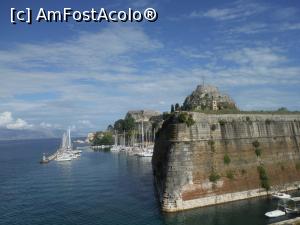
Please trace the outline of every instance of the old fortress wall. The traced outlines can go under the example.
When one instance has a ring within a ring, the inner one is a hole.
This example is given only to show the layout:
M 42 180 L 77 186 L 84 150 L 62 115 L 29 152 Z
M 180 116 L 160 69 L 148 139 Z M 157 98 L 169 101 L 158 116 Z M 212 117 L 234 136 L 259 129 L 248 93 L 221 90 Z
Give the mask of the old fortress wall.
M 221 115 L 190 112 L 195 122 L 192 126 L 188 127 L 185 123 L 171 122 L 162 127 L 157 137 L 152 162 L 155 181 L 160 198 L 163 210 L 169 212 L 204 206 L 265 195 L 267 191 L 280 190 L 289 190 L 297 188 L 300 183 L 300 115 L 293 114 L 287 115 L 255 114 L 225 114 Z

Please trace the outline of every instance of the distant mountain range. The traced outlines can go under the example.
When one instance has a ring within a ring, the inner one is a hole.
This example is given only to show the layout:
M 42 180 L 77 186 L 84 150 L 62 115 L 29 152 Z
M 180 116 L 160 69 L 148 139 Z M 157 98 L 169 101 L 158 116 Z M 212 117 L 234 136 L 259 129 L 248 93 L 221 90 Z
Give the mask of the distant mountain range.
M 0 140 L 13 140 L 32 139 L 52 138 L 62 137 L 61 136 L 63 132 L 63 131 L 58 129 L 54 130 L 47 129 L 43 130 L 36 130 L 30 129 L 16 130 L 4 128 L 0 128 Z

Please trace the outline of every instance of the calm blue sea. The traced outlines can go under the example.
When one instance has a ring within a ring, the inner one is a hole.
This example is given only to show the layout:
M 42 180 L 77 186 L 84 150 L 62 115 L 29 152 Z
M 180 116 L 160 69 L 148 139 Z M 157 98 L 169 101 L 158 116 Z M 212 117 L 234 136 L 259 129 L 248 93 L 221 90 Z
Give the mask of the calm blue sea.
M 108 152 L 94 152 L 90 150 L 83 152 L 80 159 L 69 162 L 53 162 L 44 165 L 38 164 L 43 152 L 53 152 L 58 147 L 60 140 L 51 139 L 49 140 L 7 141 L 0 142 L 0 224 L 15 225 L 67 225 L 71 224 L 92 225 L 137 225 L 148 224 L 158 225 L 162 224 L 173 225 L 245 225 L 266 224 L 272 221 L 264 217 L 264 213 L 276 207 L 276 203 L 266 199 L 256 199 L 185 211 L 180 213 L 165 214 L 160 212 L 152 177 L 151 162 L 150 158 L 140 158 L 123 154 L 115 154 Z

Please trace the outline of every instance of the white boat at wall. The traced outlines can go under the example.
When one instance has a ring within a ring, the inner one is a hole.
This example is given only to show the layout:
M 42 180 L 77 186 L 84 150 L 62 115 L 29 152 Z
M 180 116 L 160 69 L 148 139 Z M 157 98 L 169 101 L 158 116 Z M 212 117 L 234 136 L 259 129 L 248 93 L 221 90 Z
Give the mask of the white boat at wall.
M 137 155 L 141 157 L 152 157 L 153 156 L 153 152 L 149 151 L 143 151 L 137 154 Z
M 113 145 L 110 150 L 110 151 L 115 152 L 119 152 L 120 150 L 120 146 L 116 145 Z
M 270 218 L 273 218 L 283 216 L 286 214 L 284 211 L 278 209 L 276 210 L 275 210 L 265 213 L 265 217 L 266 216 Z
M 287 199 L 291 198 L 291 195 L 285 193 L 277 192 L 273 194 L 272 193 L 272 198 L 279 199 Z
M 56 158 L 56 161 L 60 161 L 58 162 L 65 161 L 71 161 L 72 159 L 73 158 L 66 154 L 62 154 L 64 155 L 60 155 L 60 156 Z

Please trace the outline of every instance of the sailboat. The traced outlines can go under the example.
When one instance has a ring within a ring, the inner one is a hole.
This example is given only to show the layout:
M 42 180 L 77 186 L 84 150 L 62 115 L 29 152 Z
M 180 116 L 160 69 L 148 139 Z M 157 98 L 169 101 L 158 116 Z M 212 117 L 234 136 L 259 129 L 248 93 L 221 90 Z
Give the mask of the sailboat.
M 141 153 L 140 151 L 137 155 L 141 157 L 152 157 L 153 153 L 153 148 L 151 152 L 151 148 L 148 148 L 148 143 L 147 146 L 145 146 L 144 141 L 144 128 L 143 119 L 142 121 L 141 131 L 142 135 L 142 144 L 140 150 L 141 148 Z M 147 138 L 147 131 L 146 133 L 146 140 Z
M 115 138 L 114 145 L 111 147 L 110 151 L 115 152 L 119 152 L 120 150 L 120 146 L 118 146 L 118 136 L 116 132 L 115 134 Z
M 67 132 L 63 134 L 62 141 L 60 148 L 57 153 L 56 161 L 70 161 L 79 157 L 81 152 L 81 150 L 73 150 L 71 138 L 71 133 L 69 128 Z

